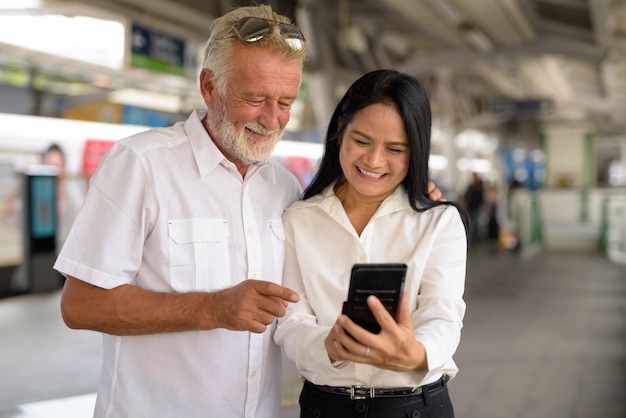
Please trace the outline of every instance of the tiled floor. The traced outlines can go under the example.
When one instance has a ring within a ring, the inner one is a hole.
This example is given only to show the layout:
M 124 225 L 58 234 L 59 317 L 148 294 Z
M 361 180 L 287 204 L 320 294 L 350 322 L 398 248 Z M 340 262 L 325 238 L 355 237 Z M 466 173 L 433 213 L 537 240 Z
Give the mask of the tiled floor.
M 529 258 L 517 257 L 507 253 L 495 254 L 472 252 L 469 259 L 466 292 L 468 308 L 460 347 L 456 356 L 461 372 L 449 385 L 458 418 L 626 418 L 626 266 L 611 263 L 600 255 L 546 253 L 542 251 Z M 101 351 L 99 334 L 87 331 L 72 331 L 63 326 L 58 310 L 59 292 L 16 297 L 0 300 L 0 418 L 79 418 L 91 416 Z M 284 418 L 298 417 L 297 398 L 299 387 L 292 364 L 286 361 L 283 390 Z

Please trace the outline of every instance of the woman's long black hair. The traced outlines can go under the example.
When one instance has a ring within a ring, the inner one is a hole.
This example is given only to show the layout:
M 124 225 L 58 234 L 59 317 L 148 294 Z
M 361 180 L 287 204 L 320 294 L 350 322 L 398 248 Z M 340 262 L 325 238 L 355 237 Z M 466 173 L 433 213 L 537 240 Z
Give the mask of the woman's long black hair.
M 362 109 L 373 104 L 394 104 L 404 122 L 404 126 L 409 142 L 410 155 L 408 172 L 402 183 L 407 192 L 410 205 L 415 211 L 421 212 L 440 204 L 453 205 L 458 209 L 467 231 L 469 223 L 466 211 L 457 202 L 440 202 L 429 199 L 427 193 L 429 166 L 431 125 L 431 109 L 427 93 L 421 83 L 414 77 L 392 70 L 376 70 L 366 74 L 354 82 L 337 105 L 329 124 L 326 137 L 325 150 L 319 167 L 312 181 L 304 192 L 303 199 L 307 199 L 322 192 L 327 186 L 344 179 L 339 159 L 340 140 L 346 127 L 352 120 L 355 114 Z

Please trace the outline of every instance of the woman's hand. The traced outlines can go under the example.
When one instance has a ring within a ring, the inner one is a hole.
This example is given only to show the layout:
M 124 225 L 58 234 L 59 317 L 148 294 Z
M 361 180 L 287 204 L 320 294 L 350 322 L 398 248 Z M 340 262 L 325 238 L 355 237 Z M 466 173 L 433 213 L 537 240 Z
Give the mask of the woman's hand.
M 331 362 L 342 361 L 353 361 L 373 365 L 382 369 L 399 371 L 425 370 L 427 366 L 425 349 L 421 343 L 415 339 L 411 318 L 409 313 L 406 294 L 403 294 L 400 301 L 397 323 L 378 299 L 374 296 L 368 297 L 367 303 L 381 327 L 381 333 L 373 334 L 357 325 L 344 314 L 339 317 L 325 340 L 325 345 Z

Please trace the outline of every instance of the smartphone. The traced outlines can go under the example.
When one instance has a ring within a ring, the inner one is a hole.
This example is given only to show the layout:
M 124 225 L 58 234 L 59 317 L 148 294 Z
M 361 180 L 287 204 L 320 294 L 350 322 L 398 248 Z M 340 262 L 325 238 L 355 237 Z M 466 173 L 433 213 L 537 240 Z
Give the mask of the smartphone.
M 342 313 L 347 315 L 357 324 L 373 333 L 379 333 L 381 329 L 366 301 L 368 295 L 375 295 L 383 304 L 389 313 L 397 320 L 397 315 L 399 300 L 404 288 L 404 284 L 408 265 L 400 263 L 372 263 L 370 264 L 355 264 L 351 271 L 351 276 L 347 300 L 343 304 Z

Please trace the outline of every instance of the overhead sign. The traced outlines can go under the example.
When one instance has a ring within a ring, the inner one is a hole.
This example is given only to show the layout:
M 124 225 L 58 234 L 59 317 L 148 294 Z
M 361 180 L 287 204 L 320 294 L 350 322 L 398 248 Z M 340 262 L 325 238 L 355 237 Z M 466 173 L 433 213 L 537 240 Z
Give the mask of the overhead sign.
M 554 110 L 554 102 L 550 99 L 536 99 L 514 100 L 502 99 L 489 102 L 489 110 L 494 113 L 501 114 L 522 114 L 526 115 L 533 114 L 540 114 Z
M 184 40 L 154 29 L 141 26 L 134 23 L 132 25 L 131 48 L 131 66 L 172 74 L 183 76 L 187 74 L 185 66 L 186 52 L 186 43 Z

